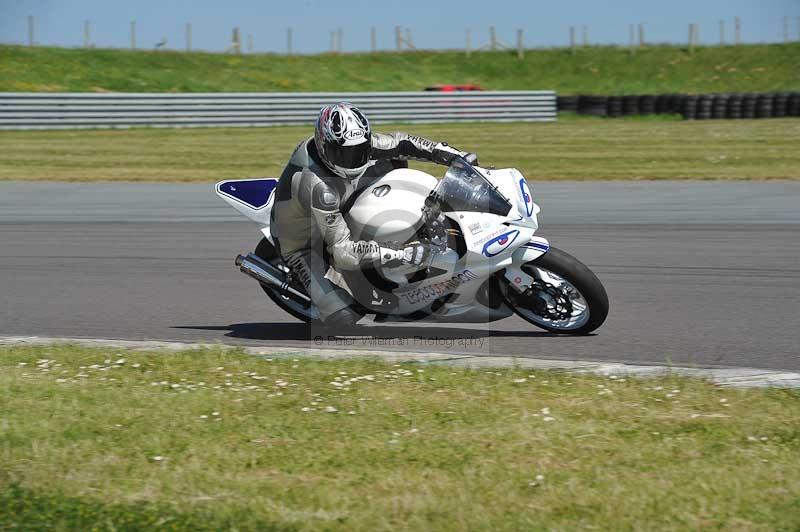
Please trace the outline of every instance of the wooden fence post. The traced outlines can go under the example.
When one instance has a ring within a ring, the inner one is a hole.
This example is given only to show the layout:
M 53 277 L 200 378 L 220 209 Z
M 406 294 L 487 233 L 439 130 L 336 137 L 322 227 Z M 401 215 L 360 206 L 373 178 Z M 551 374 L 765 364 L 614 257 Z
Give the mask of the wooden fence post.
M 575 53 L 575 28 L 574 26 L 570 26 L 569 34 L 570 42 L 570 49 L 571 53 Z
M 788 16 L 784 16 L 783 19 L 783 40 L 784 44 L 788 44 L 789 42 L 789 27 Z
M 634 55 L 635 53 L 635 28 L 633 24 L 629 24 L 629 51 L 630 55 Z
M 242 53 L 241 52 L 240 31 L 238 27 L 234 27 L 232 35 L 232 48 L 234 53 L 238 54 Z

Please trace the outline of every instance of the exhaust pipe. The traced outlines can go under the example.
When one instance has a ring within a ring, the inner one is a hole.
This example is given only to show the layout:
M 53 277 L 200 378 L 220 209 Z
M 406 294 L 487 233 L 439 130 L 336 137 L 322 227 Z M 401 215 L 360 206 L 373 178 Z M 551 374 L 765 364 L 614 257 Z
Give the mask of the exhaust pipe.
M 235 260 L 235 264 L 239 267 L 241 272 L 259 281 L 261 284 L 268 285 L 280 291 L 280 293 L 308 307 L 312 305 L 311 299 L 306 295 L 289 286 L 286 280 L 286 274 L 269 263 L 252 253 L 248 253 L 246 256 L 238 255 Z

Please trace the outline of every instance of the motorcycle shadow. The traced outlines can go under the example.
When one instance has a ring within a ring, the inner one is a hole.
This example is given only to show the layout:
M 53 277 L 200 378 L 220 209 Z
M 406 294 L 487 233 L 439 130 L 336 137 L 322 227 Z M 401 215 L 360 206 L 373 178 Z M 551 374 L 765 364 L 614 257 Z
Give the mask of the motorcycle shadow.
M 379 325 L 357 325 L 347 330 L 325 328 L 319 325 L 310 325 L 305 323 L 264 322 L 260 323 L 241 323 L 226 325 L 194 325 L 176 326 L 172 328 L 214 331 L 226 331 L 225 336 L 235 338 L 254 340 L 282 340 L 307 341 L 317 343 L 322 339 L 355 337 L 362 337 L 381 340 L 450 339 L 461 339 L 499 337 L 520 337 L 529 338 L 558 336 L 547 332 L 534 330 L 524 331 L 494 330 L 490 328 L 466 328 L 447 326 Z

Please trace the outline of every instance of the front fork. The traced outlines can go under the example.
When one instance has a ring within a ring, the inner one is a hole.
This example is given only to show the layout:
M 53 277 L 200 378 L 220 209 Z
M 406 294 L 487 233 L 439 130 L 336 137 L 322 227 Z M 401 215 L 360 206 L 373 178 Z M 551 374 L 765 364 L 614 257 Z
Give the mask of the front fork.
M 512 255 L 512 263 L 505 268 L 505 277 L 512 288 L 519 293 L 523 293 L 526 289 L 532 285 L 536 279 L 532 276 L 521 269 L 522 265 L 534 260 L 548 251 L 549 247 L 549 243 L 546 238 L 538 237 L 532 237 L 530 241 L 516 249 Z

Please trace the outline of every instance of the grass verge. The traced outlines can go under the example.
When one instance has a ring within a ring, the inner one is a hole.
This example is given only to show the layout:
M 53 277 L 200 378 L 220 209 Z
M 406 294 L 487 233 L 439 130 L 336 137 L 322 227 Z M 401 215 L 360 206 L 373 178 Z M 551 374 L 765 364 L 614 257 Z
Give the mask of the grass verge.
M 567 116 L 555 123 L 401 125 L 376 126 L 379 131 L 405 130 L 479 153 L 483 164 L 499 167 L 517 167 L 531 180 L 658 179 L 800 179 L 800 119 L 786 119 L 688 122 L 664 119 L 599 119 Z M 241 129 L 147 129 L 75 131 L 0 131 L 0 180 L 133 181 L 180 181 L 213 182 L 220 179 L 279 175 L 296 143 L 312 134 L 312 126 Z M 438 175 L 442 169 L 427 168 Z
M 578 49 L 573 53 L 568 49 L 539 49 L 527 51 L 524 60 L 517 60 L 516 51 L 473 53 L 469 59 L 461 52 L 416 52 L 396 53 L 282 56 L 273 54 L 235 55 L 201 53 L 70 49 L 42 47 L 0 46 L 0 91 L 148 92 L 379 91 L 393 90 L 410 91 L 441 83 L 476 83 L 487 89 L 549 89 L 564 93 L 625 93 L 767 91 L 800 89 L 800 43 L 699 47 L 692 53 L 680 46 L 652 45 L 639 49 L 632 57 L 625 47 L 597 46 Z
M 776 389 L 721 389 L 702 381 L 667 376 L 645 380 L 510 370 L 469 370 L 436 365 L 388 364 L 375 360 L 322 361 L 286 358 L 257 358 L 234 351 L 208 350 L 177 353 L 120 352 L 64 346 L 0 347 L 0 529 L 138 529 L 156 526 L 175 529 L 427 530 L 618 529 L 796 529 L 800 522 L 800 393 Z

